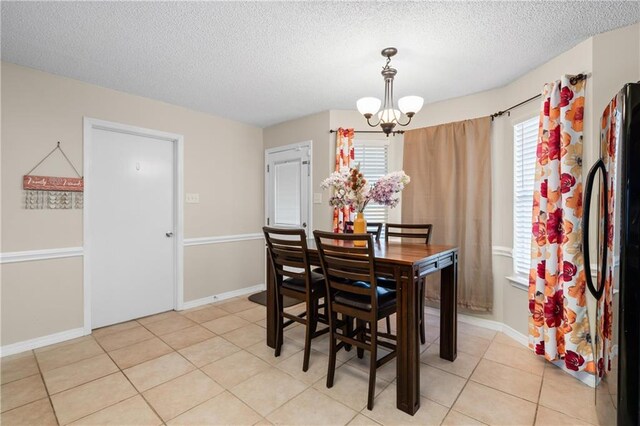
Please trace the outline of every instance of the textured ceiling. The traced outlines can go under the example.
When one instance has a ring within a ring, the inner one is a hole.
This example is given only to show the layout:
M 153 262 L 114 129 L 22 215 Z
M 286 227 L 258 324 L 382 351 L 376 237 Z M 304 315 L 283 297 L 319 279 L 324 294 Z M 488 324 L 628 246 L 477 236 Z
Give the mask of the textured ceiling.
M 400 49 L 392 63 L 398 70 L 395 86 L 396 97 L 412 94 L 423 96 L 427 103 L 502 86 L 594 34 L 637 22 L 640 18 L 640 2 L 246 2 L 1 2 L 1 38 L 2 60 L 89 82 L 94 84 L 160 100 L 263 127 L 327 109 L 355 109 L 355 101 L 362 96 L 382 97 L 383 81 L 379 73 L 384 61 L 378 51 L 390 45 Z

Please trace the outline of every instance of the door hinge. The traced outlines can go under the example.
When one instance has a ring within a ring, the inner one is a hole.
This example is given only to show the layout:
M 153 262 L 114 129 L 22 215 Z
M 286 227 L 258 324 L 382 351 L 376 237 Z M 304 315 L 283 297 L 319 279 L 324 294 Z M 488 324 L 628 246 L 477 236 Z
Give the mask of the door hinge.
M 268 174 L 270 170 L 270 166 L 268 165 L 267 165 L 267 172 Z
M 310 176 L 310 164 L 311 164 L 309 160 L 304 160 L 306 161 L 302 161 L 302 165 L 306 165 L 308 166 L 307 169 L 307 175 Z
M 270 223 L 270 218 L 267 218 L 267 225 L 271 224 Z

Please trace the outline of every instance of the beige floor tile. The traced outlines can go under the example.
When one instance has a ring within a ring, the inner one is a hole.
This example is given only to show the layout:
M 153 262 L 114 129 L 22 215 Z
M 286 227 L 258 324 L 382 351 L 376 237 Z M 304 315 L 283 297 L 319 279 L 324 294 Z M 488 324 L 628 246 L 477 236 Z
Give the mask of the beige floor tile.
M 183 316 L 197 323 L 202 323 L 206 322 L 229 315 L 227 311 L 214 306 L 208 305 L 200 309 L 184 312 L 182 312 Z
M 239 347 L 245 348 L 266 340 L 266 331 L 265 329 L 254 324 L 250 324 L 222 335 L 227 340 Z
M 420 368 L 420 394 L 429 399 L 447 407 L 451 407 L 462 390 L 466 383 L 466 379 L 460 377 L 431 366 L 421 363 Z
M 481 426 L 485 424 L 454 410 L 450 410 L 442 424 L 442 426 Z
M 250 324 L 250 322 L 242 318 L 238 317 L 234 315 L 227 315 L 227 316 L 215 319 L 201 324 L 202 326 L 219 335 L 226 333 L 239 328 Z
M 396 425 L 440 425 L 449 410 L 443 406 L 425 398 L 420 398 L 420 409 L 412 416 L 397 409 L 396 386 L 392 383 L 375 399 L 373 410 L 362 409 L 362 413 L 381 424 Z
M 96 341 L 92 335 L 85 335 L 80 337 L 68 340 L 63 341 L 58 343 L 46 346 L 40 348 L 34 349 L 34 354 L 38 354 L 42 353 L 61 348 L 61 347 L 70 345 L 74 345 L 78 343 L 89 341 Z
M 172 310 L 157 314 L 148 316 L 137 320 L 140 324 L 145 325 L 155 322 L 171 318 L 177 318 L 181 315 L 177 312 Z
M 348 423 L 349 426 L 376 426 L 380 424 L 362 414 L 358 414 L 355 418 Z
M 254 322 L 254 324 L 259 325 L 261 327 L 266 329 L 267 327 L 266 318 L 264 318 Z
M 490 345 L 492 340 L 479 337 L 465 333 L 459 331 L 457 341 L 457 350 L 463 352 L 467 353 L 474 356 L 482 357 Z
M 304 354 L 303 350 L 277 364 L 275 366 L 293 377 L 309 385 L 311 385 L 323 377 L 327 375 L 328 361 L 329 360 L 328 356 L 317 351 L 311 350 L 309 362 L 309 369 L 305 372 L 302 370 Z M 339 361 L 337 365 L 338 367 L 341 363 Z
M 55 394 L 68 389 L 111 374 L 118 371 L 118 368 L 107 354 L 102 354 L 95 357 L 87 359 L 52 370 L 42 372 L 49 394 Z
M 214 337 L 216 335 L 203 327 L 196 325 L 197 326 L 190 327 L 177 331 L 168 334 L 162 335 L 162 340 L 176 350 L 184 348 L 208 339 Z
M 254 308 L 239 312 L 235 315 L 251 322 L 255 322 L 266 318 L 266 307 L 256 304 Z
M 608 395 L 598 394 L 597 409 L 593 403 L 595 390 L 566 373 L 556 366 L 550 365 L 545 369 L 541 393 L 539 401 L 539 405 L 579 419 L 592 424 L 606 424 L 607 419 L 615 419 L 615 411 L 611 400 Z M 586 405 L 585 401 L 591 402 Z
M 480 360 L 480 358 L 463 352 L 458 352 L 456 360 L 452 362 L 444 359 L 440 358 L 439 351 L 440 349 L 438 344 L 432 344 L 426 351 L 422 353 L 420 360 L 424 363 L 436 367 L 464 378 L 469 378 L 473 371 Z
M 36 356 L 41 370 L 46 371 L 61 367 L 78 361 L 96 356 L 105 353 L 95 340 L 92 338 L 90 339 L 85 339 L 77 343 L 60 346 L 54 349 L 41 352 L 36 351 Z
M 170 425 L 197 425 L 199 426 L 208 424 L 215 425 L 252 425 L 262 420 L 261 416 L 229 392 L 226 391 L 202 404 L 201 404 L 172 420 L 167 423 Z
M 493 341 L 507 345 L 517 347 L 519 348 L 524 347 L 521 343 L 515 340 L 504 333 L 500 332 L 498 332 L 495 337 Z
M 493 341 L 489 348 L 485 354 L 484 358 L 534 374 L 542 376 L 545 364 L 544 358 L 536 355 L 529 349 L 522 346 L 518 347 L 508 345 Z
M 361 410 L 367 405 L 368 395 L 369 373 L 343 363 L 343 365 L 336 369 L 333 387 L 329 388 L 326 387 L 326 378 L 322 378 L 315 383 L 313 387 L 322 393 L 357 411 Z M 390 384 L 377 376 L 376 381 L 375 396 L 379 395 Z
M 471 377 L 471 380 L 515 396 L 537 403 L 543 377 L 485 359 L 482 359 Z
M 173 332 L 195 326 L 196 323 L 185 317 L 181 315 L 176 316 L 178 317 L 163 319 L 165 320 L 156 321 L 144 325 L 146 328 L 156 335 L 159 336 L 165 335 Z
M 214 305 L 226 311 L 232 313 L 236 313 L 257 307 L 255 303 L 248 300 L 246 296 L 242 296 L 244 297 L 237 298 L 227 301 L 223 301 Z
M 0 416 L 0 424 L 7 426 L 27 426 L 31 425 L 46 426 L 57 426 L 57 421 L 49 400 L 47 397 L 18 408 L 4 412 Z
M 439 339 L 440 335 L 440 328 L 438 327 L 428 327 L 425 331 L 425 338 L 426 342 L 431 343 L 435 342 Z
M 139 342 L 153 338 L 154 336 L 151 332 L 142 326 L 138 325 L 122 331 L 121 331 L 97 337 L 96 339 L 104 349 L 109 352 L 132 345 Z
M 311 344 L 311 348 L 327 355 L 329 355 L 330 349 L 330 343 L 329 334 L 324 335 L 319 337 L 312 340 Z M 348 352 L 344 349 L 339 350 L 336 355 L 337 359 L 342 362 L 346 362 L 356 356 L 356 352 L 355 348 Z M 287 341 L 285 336 L 285 345 Z M 303 348 L 305 343 L 302 343 Z
M 228 356 L 240 350 L 241 349 L 221 337 L 215 337 L 182 349 L 179 352 L 198 367 L 200 367 Z
M 44 384 L 40 375 L 33 375 L 28 377 L 5 384 L 1 386 L 0 395 L 0 407 L 2 412 L 7 411 L 46 397 L 47 393 Z
M 128 321 L 121 323 L 117 324 L 92 330 L 92 335 L 95 339 L 95 337 L 103 337 L 107 335 L 126 330 L 139 326 L 139 323 L 136 321 Z
M 458 331 L 464 333 L 474 336 L 490 340 L 494 338 L 497 333 L 497 331 L 486 328 L 458 321 Z
M 116 403 L 124 400 L 136 395 L 136 391 L 123 374 L 119 372 L 51 396 L 52 402 L 59 421 L 63 425 L 79 419 Z
M 378 377 L 388 382 L 395 380 L 397 373 L 397 367 L 396 360 L 395 358 L 377 369 L 377 377 Z M 368 373 L 370 370 L 370 352 L 366 351 L 365 350 L 363 358 L 359 358 L 356 356 L 351 357 L 346 364 L 360 369 Z M 389 353 L 383 348 L 379 348 L 379 352 L 377 356 L 378 359 L 382 358 L 385 354 Z
M 122 370 L 149 360 L 157 358 L 173 351 L 168 345 L 155 336 L 152 338 L 108 353 Z
M 296 341 L 304 345 L 306 333 L 306 326 L 299 324 L 291 325 L 289 327 L 285 328 L 284 333 L 285 339 L 291 339 Z M 323 328 L 323 325 L 319 326 Z M 318 341 L 319 339 L 315 340 Z
M 124 372 L 140 393 L 167 381 L 185 374 L 195 369 L 193 365 L 177 353 L 173 352 L 158 358 L 154 359 L 124 370 Z
M 133 426 L 153 426 L 162 424 L 162 422 L 140 395 L 130 398 L 73 422 L 72 425 L 105 425 L 122 426 L 126 425 Z
M 536 404 L 479 384 L 474 382 L 469 382 L 460 395 L 453 408 L 461 413 L 488 424 L 497 425 L 532 425 L 534 420 L 536 409 Z
M 290 425 L 294 424 L 315 425 L 345 425 L 358 414 L 357 412 L 322 394 L 313 388 L 309 388 L 286 403 L 267 416 L 267 420 L 271 421 L 274 425 Z
M 557 411 L 547 408 L 543 406 L 539 406 L 537 412 L 536 417 L 535 426 L 556 426 L 560 425 L 567 426 L 588 426 L 591 424 L 580 420 L 566 415 Z M 616 423 L 614 421 L 612 424 Z
M 304 390 L 308 386 L 303 383 L 293 378 L 287 374 L 274 368 L 270 368 L 232 388 L 231 392 L 243 401 L 262 416 L 267 415 Z
M 274 365 L 295 354 L 304 348 L 302 344 L 292 340 L 285 340 L 281 349 L 280 357 L 275 357 L 275 351 L 272 347 L 267 346 L 265 342 L 260 342 L 244 349 L 267 362 Z M 312 342 L 312 348 L 316 348 L 315 347 Z
M 255 355 L 243 350 L 230 355 L 224 358 L 204 366 L 200 369 L 218 383 L 227 389 L 229 389 L 261 372 L 270 368 L 269 364 Z
M 0 384 L 4 384 L 30 376 L 39 373 L 38 366 L 34 355 L 32 351 L 4 357 L 0 359 L 0 367 L 1 375 Z
M 197 370 L 162 384 L 143 393 L 143 395 L 165 422 L 185 412 L 199 404 L 215 396 L 224 391 L 224 389 L 201 371 Z

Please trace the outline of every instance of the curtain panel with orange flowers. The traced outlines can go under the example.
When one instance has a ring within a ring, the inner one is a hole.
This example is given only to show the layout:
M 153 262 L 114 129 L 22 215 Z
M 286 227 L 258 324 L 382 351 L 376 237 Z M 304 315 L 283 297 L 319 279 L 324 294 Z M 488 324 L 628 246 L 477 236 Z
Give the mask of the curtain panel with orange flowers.
M 350 168 L 354 158 L 354 149 L 353 145 L 354 129 L 352 128 L 345 129 L 339 128 L 336 133 L 336 146 L 335 171 L 339 171 L 344 167 Z M 354 209 L 349 207 L 343 208 L 334 208 L 333 217 L 333 232 L 339 233 L 343 233 L 345 228 L 345 222 L 349 221 L 353 221 Z
M 593 375 L 595 371 L 591 332 L 587 313 L 585 272 L 582 248 L 582 227 L 583 207 L 582 167 L 584 96 L 586 80 L 581 80 L 574 85 L 570 83 L 570 76 L 564 76 L 561 80 L 544 85 L 542 96 L 535 173 L 532 225 L 531 267 L 529 278 L 529 345 L 535 352 L 558 365 L 571 374 L 584 380 L 586 375 Z

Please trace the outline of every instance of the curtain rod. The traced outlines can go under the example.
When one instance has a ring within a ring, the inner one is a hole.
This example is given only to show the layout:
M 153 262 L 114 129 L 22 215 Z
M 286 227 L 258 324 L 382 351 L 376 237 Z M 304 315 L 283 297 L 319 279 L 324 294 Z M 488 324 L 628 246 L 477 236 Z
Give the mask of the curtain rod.
M 354 130 L 354 133 L 367 133 L 371 134 L 384 133 L 383 131 L 379 131 L 365 130 L 366 131 L 358 130 Z M 403 134 L 406 132 L 402 130 L 399 130 L 397 131 L 390 132 L 395 136 L 397 134 Z M 337 130 L 330 129 L 329 133 L 337 133 Z
M 530 98 L 508 108 L 490 115 L 492 121 L 497 117 L 504 115 L 505 113 L 509 113 L 511 110 L 516 108 L 533 100 L 540 98 L 543 95 L 539 94 Z M 579 81 L 584 80 L 588 78 L 590 74 L 585 74 L 581 73 L 575 76 L 569 78 L 570 84 L 574 85 L 578 83 Z

